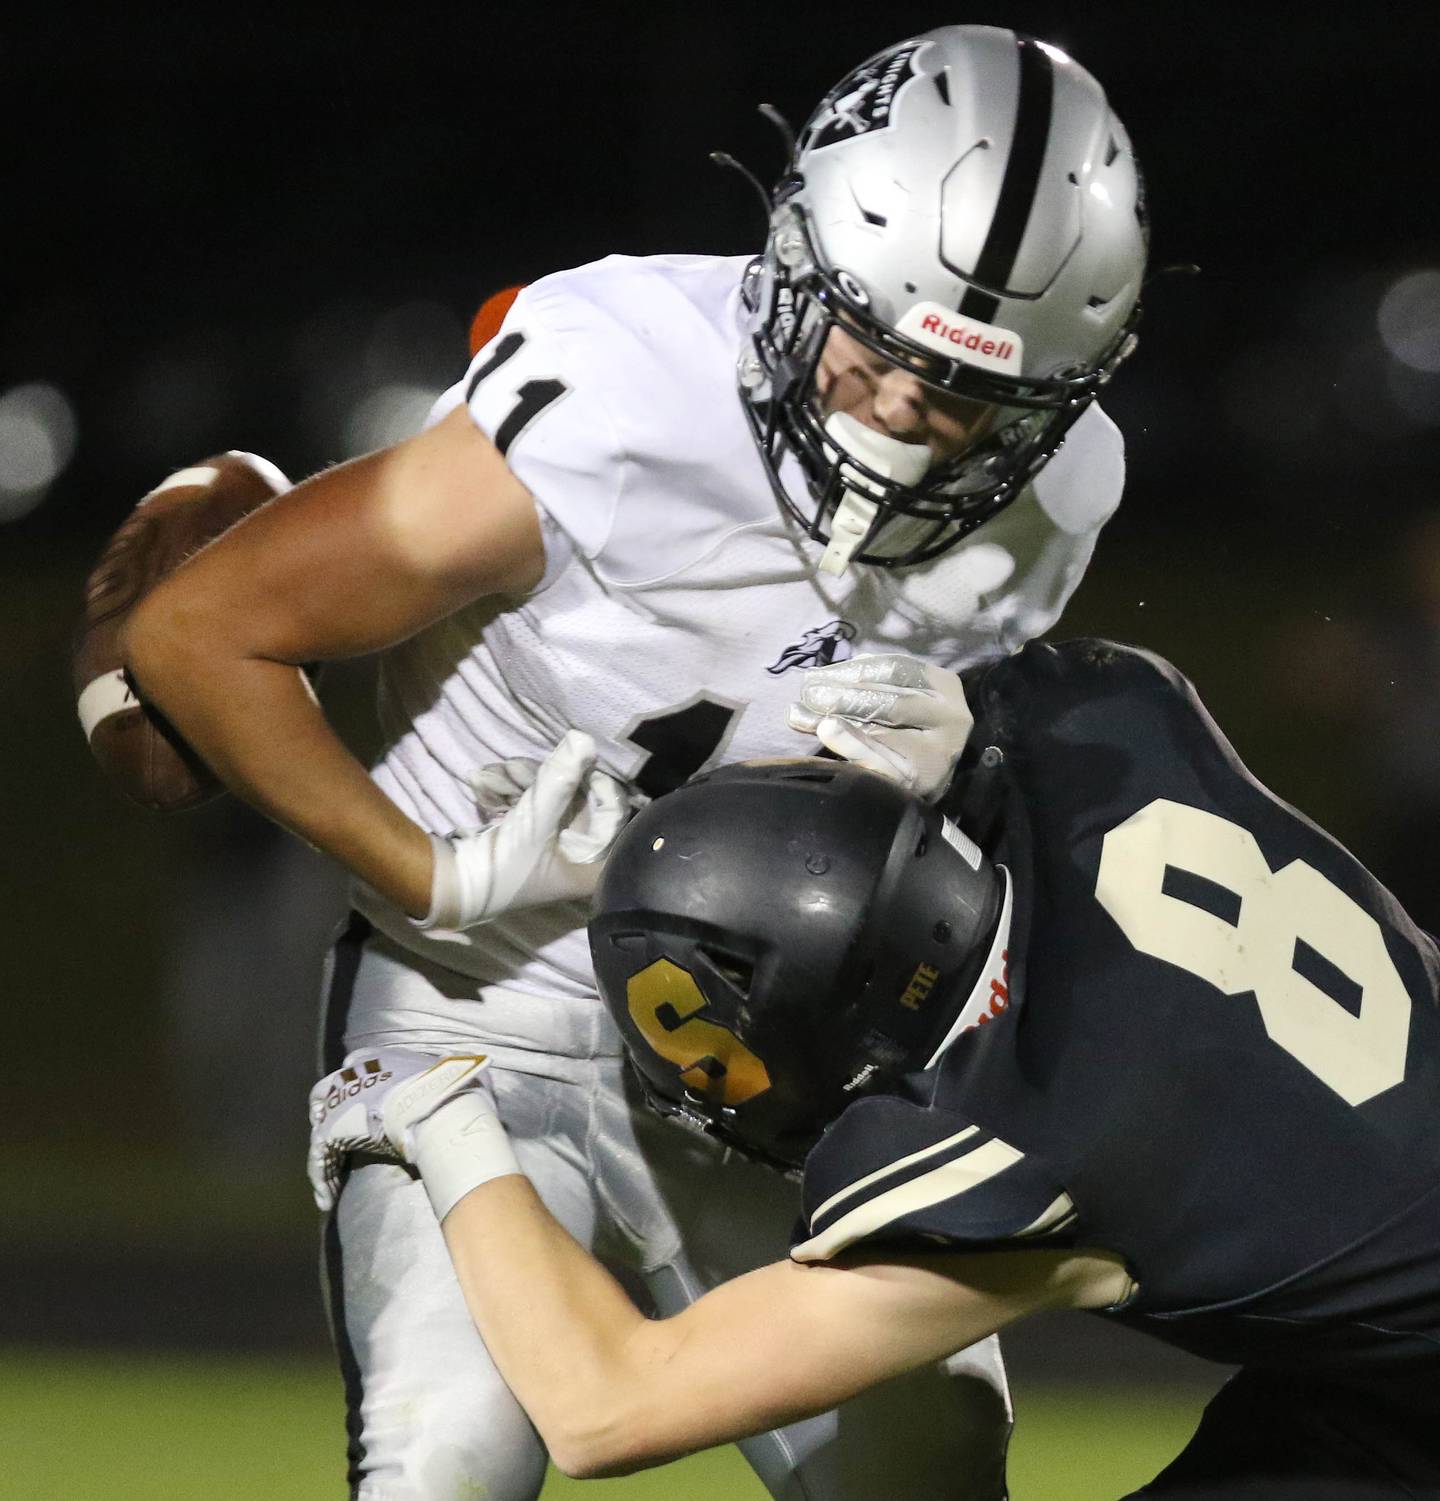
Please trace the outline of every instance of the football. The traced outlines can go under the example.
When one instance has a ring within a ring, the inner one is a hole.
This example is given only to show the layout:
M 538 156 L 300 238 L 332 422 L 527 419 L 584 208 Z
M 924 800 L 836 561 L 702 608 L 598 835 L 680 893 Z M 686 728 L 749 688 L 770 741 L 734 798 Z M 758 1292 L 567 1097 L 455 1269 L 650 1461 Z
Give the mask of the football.
M 138 697 L 120 653 L 120 634 L 132 608 L 159 582 L 191 555 L 290 485 L 283 473 L 266 459 L 233 450 L 175 472 L 145 496 L 107 544 L 85 585 L 82 614 L 73 641 L 72 671 L 80 721 L 95 759 L 127 796 L 151 810 L 172 811 L 196 807 L 222 791 L 221 784 L 159 712 Z

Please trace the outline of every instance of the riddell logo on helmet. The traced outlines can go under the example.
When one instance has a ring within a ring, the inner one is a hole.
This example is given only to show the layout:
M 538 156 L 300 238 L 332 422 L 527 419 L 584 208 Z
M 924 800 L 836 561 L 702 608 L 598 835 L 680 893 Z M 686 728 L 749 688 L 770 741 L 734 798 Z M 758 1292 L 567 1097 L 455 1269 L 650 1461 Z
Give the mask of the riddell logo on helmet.
M 1002 361 L 1008 359 L 1014 347 L 1009 340 L 996 340 L 985 336 L 973 327 L 962 324 L 951 324 L 938 314 L 925 314 L 921 322 L 922 331 L 933 334 L 941 339 Z
M 922 302 L 911 307 L 897 324 L 897 332 L 924 347 L 977 366 L 999 372 L 1018 375 L 1022 370 L 1023 340 L 1015 331 L 963 318 L 937 302 Z

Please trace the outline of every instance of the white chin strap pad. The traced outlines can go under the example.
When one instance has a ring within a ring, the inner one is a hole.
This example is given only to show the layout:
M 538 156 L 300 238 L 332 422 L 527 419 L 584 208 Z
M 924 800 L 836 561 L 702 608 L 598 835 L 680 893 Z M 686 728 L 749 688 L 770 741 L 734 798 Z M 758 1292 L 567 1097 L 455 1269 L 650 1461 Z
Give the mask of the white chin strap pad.
M 874 430 L 848 414 L 837 411 L 826 420 L 825 431 L 842 456 L 853 456 L 881 477 L 909 486 L 918 482 L 929 468 L 931 457 L 928 445 L 907 443 Z M 820 572 L 834 576 L 841 576 L 873 526 L 878 510 L 872 483 L 865 475 L 842 464 L 841 473 L 846 482 L 845 493 L 830 522 L 830 541 L 819 563 Z
M 875 502 L 864 498 L 854 489 L 846 489 L 840 504 L 830 520 L 830 538 L 818 565 L 820 573 L 838 577 L 844 574 L 854 553 L 858 550 L 872 527 L 877 510 Z

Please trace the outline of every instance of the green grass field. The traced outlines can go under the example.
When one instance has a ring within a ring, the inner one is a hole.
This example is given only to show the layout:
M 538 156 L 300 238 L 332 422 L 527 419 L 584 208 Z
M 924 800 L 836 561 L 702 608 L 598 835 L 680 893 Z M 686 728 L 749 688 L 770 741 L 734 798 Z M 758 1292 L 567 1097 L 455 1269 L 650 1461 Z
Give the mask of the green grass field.
M 262 1359 L 192 1359 L 11 1353 L 0 1354 L 0 1487 L 7 1501 L 266 1501 L 342 1501 L 340 1387 L 327 1365 Z M 1068 1389 L 1033 1388 L 1016 1393 L 1020 1417 L 1012 1450 L 1011 1479 L 1013 1501 L 1111 1501 L 1151 1476 L 1193 1431 L 1201 1402 L 1194 1394 L 1106 1391 L 1087 1398 Z M 764 1501 L 765 1493 L 732 1449 L 632 1478 L 583 1484 L 552 1475 L 543 1501 Z

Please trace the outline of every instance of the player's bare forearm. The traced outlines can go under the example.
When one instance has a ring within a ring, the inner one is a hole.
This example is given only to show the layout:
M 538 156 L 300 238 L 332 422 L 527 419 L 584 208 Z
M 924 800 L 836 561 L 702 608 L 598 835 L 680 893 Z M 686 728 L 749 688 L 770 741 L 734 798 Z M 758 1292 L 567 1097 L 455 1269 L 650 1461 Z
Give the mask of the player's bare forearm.
M 296 671 L 297 664 L 359 655 L 395 644 L 485 594 L 522 592 L 537 582 L 544 563 L 534 505 L 463 409 L 414 439 L 315 476 L 242 522 L 165 579 L 132 613 L 123 645 L 142 689 L 231 788 L 410 911 L 422 915 L 430 904 L 430 841 L 374 785 L 331 729 Z
M 623 1474 L 822 1412 L 880 1381 L 958 1350 L 1037 1308 L 1095 1302 L 1097 1278 L 1113 1275 L 1115 1262 L 1042 1251 L 964 1258 L 943 1256 L 816 1266 L 779 1262 L 719 1287 L 673 1318 L 644 1319 L 610 1275 L 553 1220 L 526 1179 L 513 1174 L 484 1184 L 459 1202 L 444 1220 L 445 1237 L 472 1315 L 500 1371 L 542 1435 L 557 1465 L 574 1476 Z
M 468 1306 L 493 1359 L 564 1472 L 583 1477 L 623 1474 L 823 1411 L 885 1376 L 969 1341 L 925 1341 L 913 1320 L 872 1339 L 845 1316 L 845 1283 L 865 1275 L 831 1268 L 777 1264 L 725 1285 L 673 1318 L 645 1320 L 610 1275 L 551 1218 L 526 1178 L 512 1175 L 482 1185 L 460 1202 L 444 1221 L 444 1232 Z
M 432 853 L 429 837 L 382 792 L 331 729 L 297 668 L 259 659 L 240 659 L 217 673 L 203 649 L 176 647 L 164 658 L 165 670 L 153 677 L 147 673 L 151 660 L 142 654 L 136 672 L 145 694 L 162 708 L 220 779 L 233 791 L 283 827 L 344 864 L 347 869 L 414 916 L 424 916 L 430 901 Z
M 527 1178 L 513 1174 L 483 1185 L 465 1197 L 445 1219 L 443 1230 L 470 1311 L 494 1361 L 544 1439 L 555 1463 L 569 1474 L 598 1473 L 593 1456 L 622 1447 L 635 1371 L 637 1340 L 647 1321 L 616 1281 L 548 1213 Z

